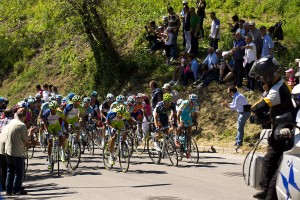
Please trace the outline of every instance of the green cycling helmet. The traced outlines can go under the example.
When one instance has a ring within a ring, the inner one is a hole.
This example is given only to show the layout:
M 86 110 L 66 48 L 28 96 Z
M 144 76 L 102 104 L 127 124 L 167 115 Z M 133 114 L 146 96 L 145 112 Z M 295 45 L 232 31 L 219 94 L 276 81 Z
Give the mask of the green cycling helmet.
M 58 108 L 58 104 L 57 101 L 52 101 L 49 103 L 49 107 L 52 111 L 52 109 L 57 109 Z
M 167 93 L 163 94 L 163 101 L 167 102 L 171 102 L 172 98 L 171 94 L 170 93 Z
M 74 102 L 80 102 L 80 96 L 76 95 L 72 98 L 73 103 Z
M 119 105 L 119 107 L 118 105 L 116 109 L 117 115 L 123 115 L 126 111 L 125 107 L 123 105 Z

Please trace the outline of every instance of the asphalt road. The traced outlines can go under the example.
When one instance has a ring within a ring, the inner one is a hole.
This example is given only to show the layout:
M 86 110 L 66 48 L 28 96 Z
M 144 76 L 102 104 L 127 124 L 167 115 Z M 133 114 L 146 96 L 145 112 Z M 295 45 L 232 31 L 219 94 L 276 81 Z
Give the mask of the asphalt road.
M 70 199 L 74 200 L 78 199 L 83 200 L 101 199 L 106 200 L 250 200 L 256 191 L 249 187 L 245 186 L 244 180 L 242 176 L 242 164 L 244 155 L 238 155 L 214 153 L 200 153 L 201 157 L 198 164 L 188 163 L 185 158 L 180 162 L 178 167 L 169 166 L 166 159 L 162 159 L 162 164 L 156 165 L 152 163 L 147 154 L 139 155 L 134 154 L 131 160 L 131 164 L 128 173 L 123 173 L 119 171 L 119 167 L 116 162 L 116 167 L 109 171 L 104 168 L 101 155 L 100 150 L 96 150 L 96 155 L 92 156 L 85 153 L 79 166 L 75 171 L 71 171 L 62 166 L 62 176 L 58 177 L 56 173 L 50 174 L 47 169 L 46 160 L 46 155 L 41 152 L 35 152 L 34 157 L 29 162 L 29 167 L 28 172 L 23 184 L 28 192 L 29 195 L 8 197 L 3 196 L 6 199 Z M 5 195 L 2 191 L 1 195 Z

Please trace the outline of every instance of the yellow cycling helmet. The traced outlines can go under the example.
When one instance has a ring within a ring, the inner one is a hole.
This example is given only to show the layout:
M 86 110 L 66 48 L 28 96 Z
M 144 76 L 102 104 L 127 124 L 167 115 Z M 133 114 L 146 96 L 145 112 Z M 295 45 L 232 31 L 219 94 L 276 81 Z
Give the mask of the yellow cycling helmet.
M 116 109 L 117 115 L 123 115 L 126 111 L 125 107 L 123 106 L 125 105 L 119 105 L 119 107 L 118 105 Z
M 163 94 L 163 101 L 167 102 L 171 102 L 172 98 L 171 94 L 170 93 L 167 93 Z

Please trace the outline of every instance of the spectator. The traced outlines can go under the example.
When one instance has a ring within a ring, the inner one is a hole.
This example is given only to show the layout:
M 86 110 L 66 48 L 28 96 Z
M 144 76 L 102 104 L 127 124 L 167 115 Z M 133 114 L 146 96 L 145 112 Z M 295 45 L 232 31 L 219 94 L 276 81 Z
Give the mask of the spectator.
M 169 65 L 170 65 L 171 53 L 171 48 L 174 46 L 173 41 L 174 34 L 173 34 L 171 29 L 172 28 L 168 27 L 165 34 L 164 33 L 165 44 L 166 60 L 166 64 Z
M 228 81 L 232 79 L 234 76 L 233 61 L 232 59 L 229 63 L 227 60 L 224 60 L 224 64 L 220 65 L 220 73 L 219 84 L 223 84 Z M 224 58 L 224 55 L 223 56 Z
M 48 84 L 44 84 L 43 87 L 43 93 L 42 97 L 43 95 L 43 100 L 47 102 L 49 101 L 49 97 Z
M 151 21 L 148 26 L 147 24 L 145 27 L 147 33 L 146 38 L 146 39 L 149 43 L 149 47 L 153 47 L 152 46 L 155 42 L 157 38 L 157 32 L 159 31 L 157 26 L 156 25 L 155 21 Z
M 5 103 L 5 99 L 2 97 L 0 97 L 0 112 L 2 112 L 6 109 L 7 105 Z M 0 117 L 1 119 L 1 115 Z
M 249 33 L 250 30 L 249 23 L 245 22 L 243 25 L 244 33 L 245 34 L 241 36 L 246 37 Z
M 19 195 L 24 195 L 28 193 L 21 189 L 22 182 L 23 178 L 24 162 L 24 157 L 23 157 L 25 146 L 28 142 L 28 138 L 34 133 L 35 129 L 30 129 L 27 133 L 27 128 L 24 122 L 26 119 L 26 110 L 23 108 L 19 108 L 16 114 L 17 118 L 10 121 L 8 125 L 4 128 L 1 134 L 5 134 L 5 150 L 8 170 L 7 174 L 6 185 L 6 195 L 12 195 L 12 193 Z
M 261 53 L 262 40 L 260 32 L 260 30 L 256 28 L 255 23 L 256 22 L 250 22 L 249 25 L 249 29 L 250 29 L 248 34 L 252 37 L 252 42 L 255 44 L 257 53 L 256 54 L 258 58 L 260 57 Z
M 256 54 L 257 52 L 255 44 L 252 41 L 252 37 L 248 35 L 247 37 L 246 35 L 246 46 L 244 46 L 245 52 L 244 62 L 244 66 L 246 71 L 247 79 L 248 79 L 247 88 L 251 91 L 253 91 L 255 87 L 255 80 L 254 78 L 249 76 L 249 73 L 252 66 L 257 59 L 257 55 Z
M 197 55 L 198 53 L 198 36 L 200 27 L 199 23 L 200 19 L 200 17 L 196 14 L 195 9 L 196 8 L 192 7 L 190 9 L 191 20 L 190 18 L 190 25 L 191 43 L 191 48 L 190 53 L 194 53 L 192 54 Z
M 233 102 L 229 103 L 225 100 L 224 101 L 221 105 L 229 108 L 238 112 L 237 128 L 236 141 L 234 145 L 236 146 L 236 151 L 243 143 L 244 131 L 244 127 L 251 114 L 250 109 L 250 105 L 249 105 L 247 100 L 244 95 L 238 92 L 236 87 L 232 86 L 231 87 L 227 89 L 228 95 L 233 98 Z
M 194 79 L 196 82 L 199 78 L 199 73 L 198 75 L 199 71 L 199 64 L 197 60 L 196 59 L 195 55 L 191 53 L 190 55 L 189 53 L 189 58 L 191 65 L 191 69 L 193 73 Z
M 191 26 L 190 21 L 191 23 L 191 16 L 190 11 L 188 6 L 185 6 L 184 9 L 185 14 L 184 17 L 184 23 L 183 27 L 184 31 L 185 44 L 186 48 L 186 52 L 188 52 L 189 53 L 191 49 L 191 31 L 190 33 Z
M 181 80 L 183 81 L 183 85 L 185 86 L 188 85 L 190 79 L 191 80 L 195 80 L 193 70 L 192 72 L 192 68 L 191 63 L 193 58 L 189 55 L 189 62 L 181 72 Z
M 168 84 L 163 84 L 165 85 L 161 88 L 164 90 L 164 93 L 170 93 L 172 97 L 171 103 L 172 102 L 176 104 L 178 100 L 179 98 L 180 100 L 180 93 L 179 95 L 178 91 L 174 90 L 171 88 L 170 84 L 166 83 Z
M 180 58 L 179 56 L 180 61 L 180 65 L 176 67 L 173 73 L 173 79 L 168 83 L 171 85 L 178 85 L 180 81 L 182 81 L 180 77 L 182 71 L 184 70 L 188 63 L 188 55 L 186 51 L 184 51 L 180 53 Z
M 200 25 L 200 37 L 203 38 L 204 38 L 204 31 L 203 26 L 204 18 L 206 18 L 205 10 L 206 6 L 206 1 L 204 0 L 200 0 L 200 2 L 196 5 L 198 6 L 197 9 L 197 13 L 200 18 L 199 27 Z
M 175 13 L 172 7 L 168 7 L 168 14 L 169 12 L 168 21 L 168 27 L 173 33 L 173 40 L 172 42 L 173 46 L 171 50 L 171 55 L 173 59 L 177 58 L 177 42 L 178 32 L 180 28 L 181 24 L 179 16 Z
M 246 35 L 245 34 L 244 25 L 245 21 L 241 19 L 239 22 L 239 27 L 236 32 L 237 34 L 238 32 L 241 33 L 242 36 Z
M 210 15 L 211 20 L 212 18 L 211 28 L 209 38 L 209 43 L 210 47 L 214 47 L 214 49 L 218 49 L 218 42 L 220 38 L 220 20 L 216 18 L 216 16 L 215 12 L 211 12 Z
M 239 20 L 238 15 L 234 14 L 236 15 L 232 16 L 232 20 L 234 24 L 230 23 L 228 23 L 228 24 L 230 28 L 230 33 L 231 31 L 234 35 L 239 27 Z
M 218 60 L 217 55 L 216 55 L 214 47 L 210 47 L 208 50 L 208 54 L 204 61 L 203 61 L 200 71 L 202 81 L 203 80 L 212 72 L 213 72 L 213 65 L 217 64 Z
M 52 90 L 53 85 L 48 85 L 48 88 L 49 96 L 52 96 L 53 91 Z
M 4 118 L 2 119 L 0 119 L 0 173 L 1 171 L 0 177 L 1 181 L 2 191 L 5 191 L 6 189 L 6 185 L 7 169 L 7 165 L 5 153 L 5 147 L 4 145 L 5 141 L 4 134 L 1 134 L 1 133 L 4 128 L 12 119 L 13 113 L 11 109 L 6 109 L 4 112 Z
M 262 40 L 262 44 L 261 57 L 269 56 L 273 57 L 273 50 L 274 46 L 273 42 L 271 38 L 267 33 L 267 30 L 265 26 L 261 26 L 260 29 Z
M 188 7 L 188 3 L 187 0 L 183 0 L 182 3 L 183 7 L 180 13 L 180 15 L 182 23 L 182 28 L 183 34 L 182 32 L 183 36 L 182 34 L 183 38 L 183 46 L 186 46 L 186 42 L 185 27 L 185 22 L 186 24 L 185 16 L 186 14 L 185 7 Z
M 234 85 L 236 85 L 238 87 L 242 87 L 242 83 L 244 74 L 243 60 L 244 54 L 245 56 L 245 51 L 243 47 L 246 46 L 246 43 L 240 32 L 237 32 L 235 35 L 235 39 L 236 39 L 234 43 L 234 47 L 231 51 L 233 55 L 234 63 Z
M 42 99 L 43 96 L 43 90 L 42 90 L 40 85 L 38 84 L 37 83 L 36 88 L 37 94 L 35 95 L 40 94 Z
M 158 89 L 158 85 L 156 81 L 152 80 L 151 82 L 150 80 L 149 87 L 150 87 L 152 92 L 151 95 L 151 102 L 152 110 L 154 110 L 154 107 L 155 109 L 157 103 L 163 100 L 163 92 L 159 87 Z
M 286 75 L 286 80 L 290 88 L 292 89 L 297 83 L 294 70 L 291 68 L 285 71 Z

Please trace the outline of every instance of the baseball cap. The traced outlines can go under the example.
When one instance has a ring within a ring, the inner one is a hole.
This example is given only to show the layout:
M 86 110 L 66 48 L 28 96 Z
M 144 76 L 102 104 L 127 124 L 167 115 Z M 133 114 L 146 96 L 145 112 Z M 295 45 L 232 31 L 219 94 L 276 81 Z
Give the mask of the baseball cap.
M 291 68 L 285 71 L 287 73 L 294 73 L 294 69 Z
M 163 85 L 162 89 L 171 90 L 171 88 L 170 84 L 167 83 Z

